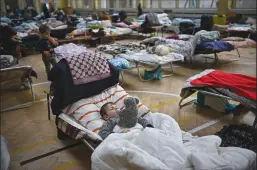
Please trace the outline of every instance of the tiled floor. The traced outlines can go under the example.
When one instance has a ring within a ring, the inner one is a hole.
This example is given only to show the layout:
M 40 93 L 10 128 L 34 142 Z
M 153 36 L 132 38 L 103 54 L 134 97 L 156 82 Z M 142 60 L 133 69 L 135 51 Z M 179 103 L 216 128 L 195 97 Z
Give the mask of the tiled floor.
M 56 129 L 53 116 L 52 114 L 50 122 L 47 117 L 47 104 L 45 100 L 46 96 L 44 91 L 48 91 L 49 87 L 44 70 L 44 66 L 40 55 L 31 55 L 21 59 L 21 64 L 31 65 L 38 74 L 38 79 L 34 79 L 34 89 L 36 97 L 36 102 L 30 107 L 22 109 L 1 113 L 1 134 L 8 140 L 8 148 L 11 155 L 11 163 L 10 170 L 81 170 L 90 169 L 90 160 L 91 152 L 86 146 L 82 144 L 46 157 L 30 162 L 26 162 L 27 160 L 69 145 L 76 143 L 76 141 L 69 140 L 67 141 L 61 141 L 56 138 Z M 187 131 L 194 130 L 194 135 L 202 136 L 213 134 L 221 129 L 225 124 L 232 123 L 241 123 L 252 124 L 255 116 L 251 113 L 244 114 L 239 117 L 234 117 L 230 114 L 225 114 L 219 113 L 210 109 L 203 108 L 199 108 L 192 104 L 179 109 L 178 104 L 180 99 L 179 95 L 184 83 L 187 78 L 208 68 L 212 68 L 234 73 L 240 73 L 252 76 L 256 76 L 256 48 L 249 48 L 247 49 L 239 49 L 241 56 L 240 61 L 229 62 L 229 59 L 238 57 L 236 51 L 220 53 L 219 55 L 221 63 L 220 65 L 206 65 L 201 57 L 197 57 L 193 65 L 178 63 L 173 76 L 165 78 L 160 81 L 142 82 L 139 79 L 136 70 L 124 71 L 124 79 L 123 88 L 131 94 L 139 97 L 145 105 L 149 107 L 154 112 L 159 112 L 167 114 L 173 117 L 177 120 L 182 130 Z M 23 103 L 29 101 L 30 94 L 27 92 L 21 92 L 14 89 L 8 90 L 14 82 L 8 82 L 8 89 L 2 90 L 1 99 L 1 107 L 3 108 Z M 201 126 L 207 123 L 211 125 L 201 130 Z M 213 62 L 209 58 L 207 62 Z M 143 73 L 144 68 L 140 69 Z M 124 40 L 119 42 L 128 42 Z M 200 127 L 199 130 L 194 128 Z

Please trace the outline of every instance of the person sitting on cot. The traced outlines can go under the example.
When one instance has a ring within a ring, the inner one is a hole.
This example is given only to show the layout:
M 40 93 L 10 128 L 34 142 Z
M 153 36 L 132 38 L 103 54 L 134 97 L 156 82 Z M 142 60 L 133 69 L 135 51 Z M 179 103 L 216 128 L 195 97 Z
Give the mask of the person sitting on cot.
M 121 111 L 117 109 L 115 103 L 109 102 L 105 103 L 101 108 L 100 110 L 100 114 L 105 121 L 103 124 L 99 133 L 99 137 L 100 136 L 104 139 L 106 138 L 112 133 L 118 132 L 123 133 L 129 132 L 132 127 L 144 129 L 146 127 L 152 127 L 153 129 L 153 125 L 149 124 L 149 123 L 146 119 L 141 117 L 137 118 L 138 112 L 137 103 L 138 105 L 139 101 L 137 98 L 129 97 L 124 100 L 125 108 L 126 109 L 121 110 Z

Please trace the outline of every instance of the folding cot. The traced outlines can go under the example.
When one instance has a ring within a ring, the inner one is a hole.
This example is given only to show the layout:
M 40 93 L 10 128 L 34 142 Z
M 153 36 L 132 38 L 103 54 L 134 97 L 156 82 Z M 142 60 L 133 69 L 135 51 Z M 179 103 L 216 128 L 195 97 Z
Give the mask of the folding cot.
M 221 98 L 238 102 L 243 106 L 256 115 L 257 115 L 256 103 L 256 95 L 255 93 L 255 97 L 252 97 L 256 91 L 256 78 L 254 77 L 247 76 L 238 74 L 234 74 L 222 72 L 210 69 L 211 70 L 206 70 L 189 78 L 185 83 L 185 84 L 180 93 L 181 99 L 178 106 L 182 107 L 196 100 L 194 99 L 192 100 L 183 104 L 182 103 L 184 100 L 196 92 L 199 92 L 208 95 Z M 230 82 L 227 84 L 226 80 L 224 81 L 224 76 L 227 76 L 232 77 L 237 80 L 236 86 L 235 87 L 232 80 L 227 80 Z M 211 83 L 216 81 L 216 80 L 220 82 L 225 81 L 224 82 L 224 84 L 212 85 L 211 84 Z M 253 124 L 254 127 L 257 128 L 257 116 L 256 117 Z M 206 81 L 202 79 L 207 77 L 207 75 L 210 79 Z M 195 83 L 196 81 L 201 82 L 196 84 Z M 238 85 L 241 88 L 236 89 Z M 220 74 L 216 74 L 216 72 L 222 73 Z M 231 84 L 231 86 L 227 85 Z M 247 94 L 250 93 L 251 95 Z M 249 80 L 250 83 L 248 83 Z M 248 84 L 246 84 L 247 81 Z
M 34 93 L 33 89 L 31 76 L 33 76 L 37 77 L 31 66 L 16 66 L 12 67 L 3 69 L 0 70 L 0 78 L 1 76 L 0 82 L 3 83 L 7 81 L 18 79 L 21 79 L 21 84 L 22 86 L 24 82 L 25 83 L 29 85 L 29 88 L 31 92 L 31 101 L 26 103 L 22 104 L 12 107 L 6 108 L 0 111 L 2 112 L 16 109 L 28 107 L 32 105 L 35 99 Z
M 139 139 L 151 141 L 143 138 L 152 136 L 152 140 L 159 144 L 154 148 L 159 150 L 158 155 L 162 157 L 154 157 L 155 154 L 148 154 L 147 151 L 140 150 L 141 148 L 135 149 L 135 147 L 141 147 L 149 150 L 147 142 L 139 146 L 133 145 L 133 142 L 126 142 L 127 140 L 121 139 L 111 140 L 120 134 L 112 134 L 103 141 L 97 133 L 100 129 L 103 122 L 99 114 L 99 110 L 103 104 L 109 101 L 116 103 L 117 107 L 121 109 L 124 108 L 123 98 L 130 95 L 124 89 L 117 84 L 118 80 L 118 74 L 112 68 L 112 76 L 108 78 L 85 84 L 76 87 L 68 85 L 68 81 L 71 77 L 68 68 L 64 68 L 64 63 L 60 63 L 50 71 L 49 78 L 56 87 L 53 92 L 54 96 L 51 102 L 52 110 L 56 117 L 56 123 L 59 135 L 63 133 L 76 140 L 80 140 L 94 152 L 91 157 L 92 161 L 92 169 L 121 169 L 121 167 L 128 169 L 148 169 L 151 167 L 163 167 L 163 169 L 170 169 L 175 164 L 169 164 L 170 160 L 175 163 L 178 157 L 176 154 L 170 154 L 175 152 L 179 154 L 187 153 L 186 150 L 195 149 L 201 153 L 203 145 L 207 147 L 206 154 L 212 154 L 214 148 L 216 157 L 223 160 L 222 164 L 216 163 L 211 165 L 221 169 L 226 163 L 226 167 L 230 166 L 234 169 L 252 169 L 256 168 L 256 155 L 254 152 L 240 148 L 230 148 L 218 147 L 220 139 L 212 135 L 203 137 L 190 139 L 188 133 L 181 131 L 177 123 L 174 119 L 167 115 L 159 113 L 151 113 L 147 107 L 140 103 L 138 104 L 139 116 L 152 118 L 155 128 L 149 128 L 142 131 L 142 136 L 138 135 Z M 190 169 L 200 169 L 199 162 L 192 159 L 192 164 L 183 164 Z M 179 147 L 176 147 L 178 143 L 174 142 L 181 137 Z M 167 146 L 157 142 L 162 138 L 161 142 L 167 142 Z M 202 166 L 208 166 L 205 161 L 201 161 Z M 168 139 L 176 145 L 169 145 Z M 171 135 L 171 140 L 164 135 Z M 113 142 L 113 145 L 107 145 L 109 142 Z M 131 163 L 130 168 L 125 165 Z M 202 159 L 211 159 L 201 156 Z M 74 88 L 83 90 L 79 92 Z M 192 158 L 198 156 L 192 154 Z M 151 132 L 151 129 L 154 134 L 145 132 Z M 64 91 L 64 95 L 59 93 Z M 162 130 L 153 130 L 158 128 Z M 64 75 L 65 79 L 61 80 Z M 185 156 L 180 158 L 186 159 Z M 233 155 L 228 157 L 225 155 Z M 135 157 L 138 159 L 130 159 Z M 156 161 L 148 161 L 152 159 Z M 191 144 L 190 140 L 194 141 Z M 241 158 L 245 163 L 243 164 Z M 124 142 L 125 146 L 121 143 Z M 147 134 L 150 136 L 145 136 Z M 169 155 L 167 155 L 172 150 Z

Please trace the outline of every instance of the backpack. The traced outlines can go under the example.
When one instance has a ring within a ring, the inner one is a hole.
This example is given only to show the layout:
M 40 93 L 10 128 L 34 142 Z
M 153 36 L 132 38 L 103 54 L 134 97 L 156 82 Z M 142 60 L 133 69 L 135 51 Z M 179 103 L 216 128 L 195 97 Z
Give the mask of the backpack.
M 161 25 L 159 22 L 158 18 L 156 13 L 150 13 L 146 14 L 145 18 L 145 22 L 148 22 L 148 25 L 151 26 L 157 26 Z
M 213 27 L 213 17 L 208 15 L 202 15 L 201 17 L 201 21 L 200 26 L 201 30 L 211 31 Z

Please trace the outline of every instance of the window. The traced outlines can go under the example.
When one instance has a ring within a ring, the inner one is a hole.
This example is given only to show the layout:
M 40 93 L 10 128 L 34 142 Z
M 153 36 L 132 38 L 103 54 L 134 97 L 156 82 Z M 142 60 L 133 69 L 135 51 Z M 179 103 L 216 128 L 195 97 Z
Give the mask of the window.
M 161 8 L 176 8 L 176 0 L 161 0 Z M 158 0 L 157 3 L 158 5 Z
M 107 2 L 108 6 L 108 8 L 115 8 L 115 2 L 116 4 L 115 0 L 108 0 L 108 4 Z
M 84 0 L 84 7 L 87 8 L 91 8 L 92 4 L 91 6 L 91 0 Z

